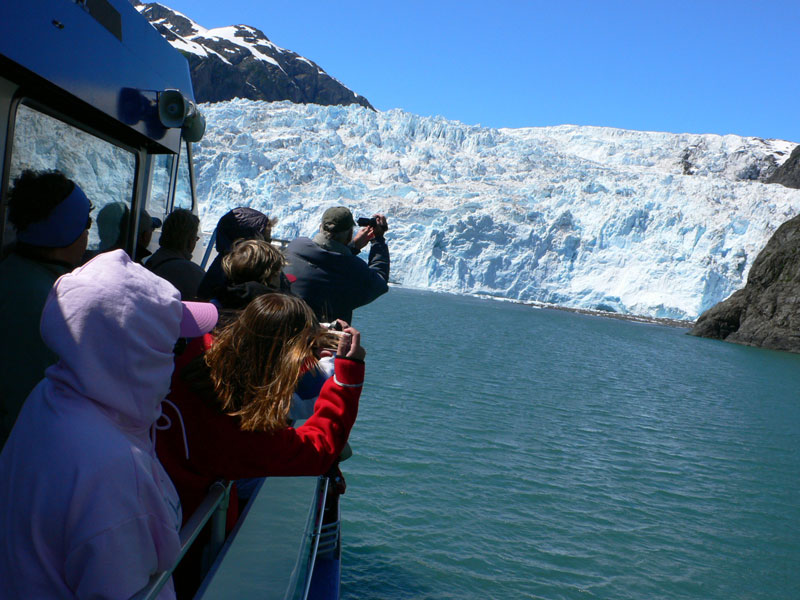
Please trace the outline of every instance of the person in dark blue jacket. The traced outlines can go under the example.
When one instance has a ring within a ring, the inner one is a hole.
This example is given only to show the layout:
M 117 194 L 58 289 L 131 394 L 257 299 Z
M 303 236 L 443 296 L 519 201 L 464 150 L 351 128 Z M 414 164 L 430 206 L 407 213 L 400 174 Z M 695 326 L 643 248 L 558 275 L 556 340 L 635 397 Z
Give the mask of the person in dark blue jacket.
M 216 244 L 217 256 L 209 267 L 197 290 L 197 298 L 205 300 L 209 300 L 215 297 L 226 284 L 225 275 L 222 268 L 222 260 L 231 250 L 234 242 L 240 239 L 258 239 L 270 242 L 271 238 L 271 231 L 275 221 L 256 209 L 245 207 L 238 207 L 231 210 L 220 218 L 216 230 Z
M 354 309 L 367 304 L 388 291 L 388 284 L 390 265 L 389 251 L 384 236 L 388 228 L 385 215 L 374 215 L 374 225 L 363 227 L 354 237 L 353 230 L 356 224 L 349 209 L 340 206 L 327 209 L 323 215 L 319 233 L 312 239 L 301 237 L 291 242 L 285 250 L 287 262 L 285 273 L 296 278 L 291 287 L 293 293 L 307 302 L 321 322 L 332 322 L 338 318 L 352 324 L 352 313 Z M 367 243 L 371 244 L 368 263 L 356 256 Z

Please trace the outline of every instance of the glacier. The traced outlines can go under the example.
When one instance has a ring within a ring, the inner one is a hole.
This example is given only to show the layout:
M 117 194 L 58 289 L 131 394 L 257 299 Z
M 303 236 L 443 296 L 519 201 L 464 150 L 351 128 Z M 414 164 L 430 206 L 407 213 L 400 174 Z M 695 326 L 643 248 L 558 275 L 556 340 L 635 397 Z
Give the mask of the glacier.
M 659 318 L 691 320 L 744 285 L 750 265 L 776 228 L 800 210 L 800 191 L 758 182 L 786 160 L 796 143 L 730 135 L 657 133 L 571 125 L 515 129 L 495 129 L 395 110 L 377 112 L 357 106 L 325 106 L 234 100 L 201 106 L 208 123 L 206 135 L 193 149 L 202 229 L 211 232 L 220 216 L 234 206 L 250 206 L 278 219 L 273 236 L 286 239 L 314 235 L 325 208 L 340 204 L 350 207 L 356 217 L 386 213 L 391 228 L 387 236 L 392 257 L 392 281 L 409 287 Z

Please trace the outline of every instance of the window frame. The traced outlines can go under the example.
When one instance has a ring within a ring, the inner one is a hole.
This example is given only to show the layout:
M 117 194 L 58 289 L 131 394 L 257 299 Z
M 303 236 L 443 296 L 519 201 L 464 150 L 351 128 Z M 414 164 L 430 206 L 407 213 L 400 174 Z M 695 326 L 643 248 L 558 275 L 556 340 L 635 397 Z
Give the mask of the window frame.
M 18 87 L 9 104 L 2 172 L 0 179 L 0 248 L 6 248 L 5 231 L 7 224 L 7 210 L 10 173 L 11 164 L 15 154 L 13 150 L 19 107 L 23 105 L 131 154 L 134 158 L 133 185 L 130 197 L 126 199 L 132 215 L 137 217 L 129 220 L 126 251 L 131 252 L 138 235 L 140 210 L 148 205 L 150 198 L 154 157 L 161 154 L 149 152 L 145 147 L 131 146 L 89 125 L 79 118 L 54 108 L 49 104 L 23 92 L 22 88 Z M 177 154 L 162 153 L 171 157 L 173 165 Z M 172 196 L 167 202 L 170 212 L 173 200 Z

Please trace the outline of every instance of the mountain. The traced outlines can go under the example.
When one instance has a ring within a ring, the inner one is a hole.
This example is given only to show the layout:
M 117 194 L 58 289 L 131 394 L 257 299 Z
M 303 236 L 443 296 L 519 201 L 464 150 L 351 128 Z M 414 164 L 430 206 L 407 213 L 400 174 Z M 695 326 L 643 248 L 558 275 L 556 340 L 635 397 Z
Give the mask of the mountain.
M 287 100 L 297 103 L 313 103 L 323 105 L 345 105 L 356 104 L 372 109 L 367 99 L 350 90 L 327 73 L 315 63 L 291 51 L 276 46 L 258 29 L 244 25 L 237 25 L 213 29 L 204 28 L 182 14 L 158 3 L 142 3 L 137 0 L 131 0 L 133 4 L 163 36 L 171 44 L 185 55 L 189 63 L 196 101 L 201 102 L 216 102 L 238 98 L 272 101 Z
M 421 117 L 398 110 L 376 112 L 357 106 L 321 106 L 235 100 L 202 106 L 208 121 L 207 135 L 195 147 L 197 183 L 203 229 L 210 232 L 223 212 L 237 205 L 251 206 L 279 219 L 273 235 L 288 238 L 314 234 L 325 207 L 346 204 L 360 217 L 383 211 L 388 217 L 393 281 L 415 287 L 627 314 L 690 320 L 742 287 L 759 251 L 781 223 L 800 213 L 800 191 L 763 183 L 789 159 L 795 143 L 734 136 L 653 133 L 594 127 L 565 126 L 518 129 L 496 129 L 466 125 L 439 117 Z

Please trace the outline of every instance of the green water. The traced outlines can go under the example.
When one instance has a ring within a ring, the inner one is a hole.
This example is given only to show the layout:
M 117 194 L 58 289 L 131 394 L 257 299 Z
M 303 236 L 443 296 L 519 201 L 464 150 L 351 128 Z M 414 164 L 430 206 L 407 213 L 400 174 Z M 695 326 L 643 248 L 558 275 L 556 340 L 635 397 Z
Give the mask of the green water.
M 387 296 L 356 312 L 355 325 L 363 331 L 368 367 L 358 422 L 350 439 L 356 455 L 343 465 L 349 488 L 343 502 L 343 597 L 349 599 L 443 598 L 776 599 L 800 597 L 800 356 L 738 346 L 690 337 L 681 329 L 619 321 L 510 304 L 392 288 Z

